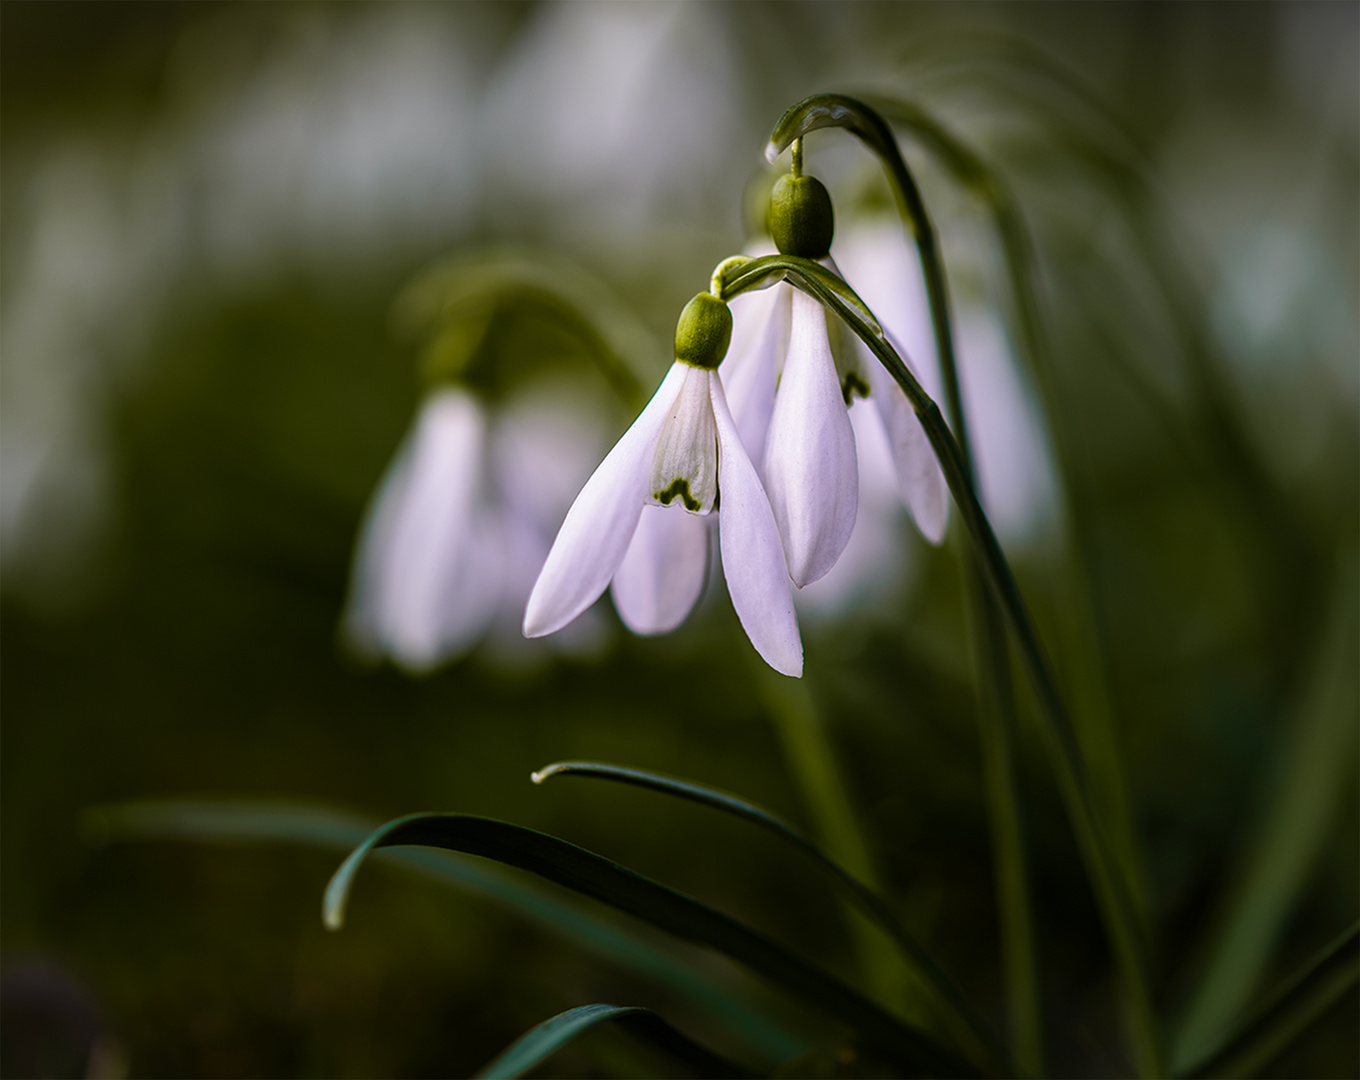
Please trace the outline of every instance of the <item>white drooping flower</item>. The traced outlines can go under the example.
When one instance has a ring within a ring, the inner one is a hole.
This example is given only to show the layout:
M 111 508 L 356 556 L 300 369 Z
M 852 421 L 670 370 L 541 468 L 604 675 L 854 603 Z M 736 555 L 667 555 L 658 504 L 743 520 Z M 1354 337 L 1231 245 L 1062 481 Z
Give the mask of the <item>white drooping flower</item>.
M 747 449 L 762 463 L 762 472 L 787 551 L 791 577 L 800 588 L 821 578 L 831 569 L 851 539 L 858 507 L 857 441 L 847 405 L 854 396 L 867 396 L 888 443 L 898 491 L 922 534 L 933 544 L 943 539 L 948 513 L 948 489 L 929 440 L 903 392 L 872 356 L 868 356 L 817 300 L 783 282 L 758 294 L 761 300 L 738 307 L 740 341 L 722 370 Z
M 740 436 L 716 368 L 727 348 L 732 321 L 724 303 L 702 293 L 685 309 L 677 336 L 677 359 L 649 403 L 589 479 L 568 512 L 527 604 L 523 629 L 528 638 L 550 634 L 573 622 L 613 583 L 613 599 L 625 624 L 639 633 L 662 633 L 681 623 L 702 594 L 708 571 L 709 519 L 716 516 L 724 576 L 735 611 L 752 644 L 770 666 L 787 675 L 801 676 L 803 656 L 784 553 L 770 502 Z
M 414 423 L 367 512 L 356 553 L 343 631 L 356 652 L 370 659 L 388 658 L 410 673 L 424 673 L 471 650 L 502 621 L 517 619 L 564 504 L 559 491 L 580 482 L 598 448 L 596 416 L 585 398 L 566 399 L 557 384 L 528 388 L 492 411 L 468 388 L 447 383 L 427 393 Z
M 956 359 L 981 503 L 1000 539 L 1014 544 L 1034 539 L 1057 513 L 1058 491 L 1049 444 L 1034 400 L 996 315 L 961 295 L 954 297 Z M 896 219 L 887 219 L 846 229 L 837 240 L 837 258 L 846 279 L 873 311 L 900 354 L 911 359 L 913 370 L 927 392 L 944 409 L 938 355 L 920 263 Z M 902 414 L 898 420 L 899 431 L 915 433 Z M 872 363 L 869 370 L 884 379 L 880 365 Z M 901 406 L 911 409 L 902 396 Z

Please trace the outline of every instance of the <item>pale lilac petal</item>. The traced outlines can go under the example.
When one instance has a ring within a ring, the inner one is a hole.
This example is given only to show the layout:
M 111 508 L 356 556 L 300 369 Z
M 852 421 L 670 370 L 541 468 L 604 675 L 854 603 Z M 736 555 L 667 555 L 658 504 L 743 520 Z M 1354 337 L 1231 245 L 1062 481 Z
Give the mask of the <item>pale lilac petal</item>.
M 387 573 L 388 549 L 404 505 L 404 494 L 409 482 L 415 435 L 414 428 L 405 439 L 366 510 L 354 558 L 345 613 L 342 619 L 342 631 L 349 646 L 363 659 L 376 663 L 383 655 L 382 635 L 379 618 L 381 589 Z
M 616 608 L 624 624 L 634 633 L 647 635 L 667 633 L 681 624 L 701 598 L 707 580 L 711 545 L 709 519 L 683 510 L 677 505 L 666 507 L 645 505 L 629 547 L 613 578 L 611 593 Z
M 866 365 L 873 390 L 871 397 L 886 435 L 896 474 L 898 490 L 920 532 L 930 543 L 938 545 L 943 539 L 948 524 L 949 496 L 947 483 L 934 450 L 919 419 L 902 389 L 876 360 Z M 890 335 L 890 341 L 906 362 L 905 352 Z
M 525 637 L 538 637 L 555 632 L 575 619 L 604 592 L 625 554 L 646 500 L 653 455 L 663 424 L 690 367 L 677 363 L 672 366 L 655 395 L 588 480 L 568 512 L 527 603 L 523 627 Z
M 838 231 L 836 243 L 837 264 L 844 269 L 844 278 L 871 309 L 886 332 L 905 345 L 910 367 L 932 399 L 943 406 L 942 383 L 927 294 L 918 254 L 896 217 Z
M 680 505 L 688 510 L 705 515 L 711 512 L 717 495 L 717 443 L 709 387 L 711 374 L 708 370 L 689 366 L 665 420 L 654 452 L 648 488 L 648 502 Z
M 904 513 L 896 473 L 886 437 L 875 406 L 863 398 L 850 406 L 849 413 L 856 433 L 860 483 L 857 519 L 854 532 L 839 562 L 822 579 L 794 592 L 794 603 L 800 619 L 835 619 L 848 613 L 900 604 L 904 587 L 910 582 L 913 563 L 903 521 Z
M 968 417 L 981 503 L 1001 540 L 1018 545 L 1039 540 L 1059 511 L 1059 489 L 1041 411 L 996 317 L 977 307 L 963 307 L 958 320 L 959 361 L 962 398 Z
M 790 343 L 774 406 L 767 442 L 764 473 L 770 502 L 786 552 L 790 575 L 800 587 L 823 576 L 835 563 L 852 534 L 856 512 L 858 480 L 854 435 L 828 342 L 826 316 L 819 302 L 798 290 L 793 291 Z
M 378 494 L 361 544 L 359 558 L 363 571 L 356 577 L 365 595 L 355 600 L 349 622 L 355 640 L 415 671 L 425 671 L 474 643 L 489 623 L 499 582 L 496 568 L 487 565 L 479 532 L 483 528 L 479 507 L 486 425 L 480 405 L 466 391 L 450 388 L 433 393 L 423 404 L 415 429 L 398 458 L 398 463 Z
M 754 467 L 741 442 L 719 378 L 713 378 L 712 396 L 719 441 L 719 530 L 723 569 L 733 607 L 756 652 L 774 669 L 785 675 L 800 677 L 803 669 L 803 654 L 782 545 L 770 505 Z
M 758 311 L 764 322 L 749 329 L 745 342 L 733 345 L 719 370 L 733 416 L 744 445 L 753 462 L 763 462 L 769 425 L 773 411 L 781 364 L 788 348 L 792 285 L 782 283 L 753 295 L 763 297 L 769 294 L 770 300 Z M 732 305 L 736 322 L 737 302 Z M 743 294 L 738 300 L 754 294 Z

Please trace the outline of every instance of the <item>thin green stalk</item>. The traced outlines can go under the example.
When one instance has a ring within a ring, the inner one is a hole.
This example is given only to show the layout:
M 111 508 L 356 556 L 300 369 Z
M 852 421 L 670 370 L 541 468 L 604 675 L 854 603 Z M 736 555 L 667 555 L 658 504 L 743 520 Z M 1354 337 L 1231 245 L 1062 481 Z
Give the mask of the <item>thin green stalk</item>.
M 1151 1076 L 1162 1075 L 1163 1068 L 1144 956 L 1146 944 L 1139 936 L 1137 920 L 1117 859 L 1101 825 L 1090 780 L 1076 737 L 1008 562 L 983 511 L 957 444 L 937 407 L 895 351 L 864 304 L 842 280 L 814 262 L 790 256 L 767 256 L 735 266 L 723 281 L 726 298 L 784 277 L 831 309 L 862 339 L 907 395 L 935 451 L 994 598 L 998 601 L 1039 706 L 1042 730 L 1051 755 L 1060 790 L 1110 936 L 1129 1011 L 1129 1031 L 1138 1072 Z
M 865 839 L 838 764 L 839 759 L 804 682 L 776 676 L 763 662 L 755 663 L 757 685 L 789 768 L 815 823 L 815 831 L 834 860 L 876 893 L 882 893 L 881 877 Z M 926 1014 L 924 989 L 883 949 L 881 932 L 870 924 L 853 904 L 845 903 L 846 915 L 862 968 L 877 995 L 901 1007 L 909 1018 L 921 1022 Z
M 971 554 L 965 557 L 964 571 L 972 616 L 972 638 L 978 690 L 978 715 L 997 888 L 997 910 L 1003 956 L 1002 962 L 1016 1059 L 1024 1072 L 1036 1076 L 1043 1072 L 1042 1020 L 1023 834 L 1020 824 L 1023 816 L 1014 752 L 1016 743 L 1014 698 L 1000 613 L 982 582 L 983 570 Z M 903 218 L 915 239 L 921 260 L 944 383 L 946 404 L 964 468 L 972 477 L 972 459 L 954 352 L 946 277 L 936 233 L 918 189 L 887 127 L 875 116 L 865 116 L 867 122 L 877 121 L 879 129 L 863 140 L 878 153 L 887 170 Z M 865 138 L 858 127 L 850 129 Z M 801 133 L 793 142 L 801 145 Z
M 905 102 L 874 99 L 874 105 L 890 120 L 905 128 L 942 161 L 956 179 L 977 194 L 989 211 L 999 243 L 1012 296 L 1012 308 L 1019 345 L 1038 383 L 1055 442 L 1063 487 L 1074 508 L 1068 522 L 1070 555 L 1075 567 L 1069 579 L 1079 628 L 1064 643 L 1077 655 L 1071 669 L 1084 675 L 1078 682 L 1084 690 L 1076 717 L 1084 751 L 1096 778 L 1111 842 L 1115 845 L 1144 937 L 1150 935 L 1142 863 L 1135 838 L 1127 784 L 1105 672 L 1107 666 L 1101 645 L 1105 638 L 1095 607 L 1088 505 L 1090 484 L 1077 473 L 1080 459 L 1062 408 L 1051 350 L 1035 286 L 1037 266 L 1033 241 L 1013 194 L 998 174 L 929 114 Z

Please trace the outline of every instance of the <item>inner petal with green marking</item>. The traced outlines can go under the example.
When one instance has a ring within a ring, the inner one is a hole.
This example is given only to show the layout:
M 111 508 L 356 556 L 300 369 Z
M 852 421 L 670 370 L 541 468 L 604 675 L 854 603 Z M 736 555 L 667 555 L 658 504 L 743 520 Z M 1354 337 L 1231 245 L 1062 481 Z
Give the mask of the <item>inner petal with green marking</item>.
M 690 512 L 706 514 L 713 509 L 717 495 L 717 431 L 710 394 L 711 371 L 699 368 L 690 368 L 662 429 L 654 456 L 649 488 L 652 500 L 667 506 L 677 499 Z
M 855 397 L 868 398 L 871 392 L 869 377 L 864 367 L 865 359 L 857 338 L 841 319 L 827 311 L 828 337 L 845 404 L 849 407 Z

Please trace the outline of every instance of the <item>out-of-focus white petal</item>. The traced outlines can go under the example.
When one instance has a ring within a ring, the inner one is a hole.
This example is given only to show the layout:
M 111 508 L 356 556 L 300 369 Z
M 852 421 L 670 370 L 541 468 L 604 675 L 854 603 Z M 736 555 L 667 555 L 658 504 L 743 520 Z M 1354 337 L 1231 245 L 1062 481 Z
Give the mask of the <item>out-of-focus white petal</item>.
M 1040 411 L 1013 354 L 1003 328 L 993 314 L 977 306 L 963 306 L 957 321 L 961 391 L 973 446 L 980 500 L 999 537 L 1007 543 L 1024 543 L 1041 537 L 1045 525 L 1053 521 L 1058 511 L 1058 485 Z
M 706 370 L 686 365 L 687 371 L 662 428 L 653 457 L 649 486 L 650 499 L 668 505 L 675 501 L 686 509 L 701 514 L 707 514 L 712 510 L 717 491 L 717 442 L 709 389 L 710 373 Z
M 604 592 L 625 554 L 647 497 L 653 457 L 660 432 L 690 367 L 677 363 L 672 366 L 655 395 L 588 480 L 568 512 L 528 600 L 523 625 L 524 635 L 531 638 L 553 633 L 577 617 Z
M 856 435 L 860 485 L 856 527 L 843 555 L 827 575 L 794 593 L 795 608 L 806 626 L 808 619 L 833 619 L 845 613 L 896 604 L 902 597 L 904 585 L 910 582 L 913 547 L 909 543 L 903 523 L 904 512 L 895 467 L 877 409 L 869 400 L 859 399 L 848 410 Z
M 764 471 L 769 499 L 784 546 L 791 577 L 800 587 L 823 576 L 834 565 L 852 534 L 856 512 L 858 479 L 854 435 L 828 342 L 826 316 L 819 302 L 796 289 L 792 296 L 790 344 L 770 422 Z
M 1003 543 L 1033 540 L 1057 512 L 1058 487 L 1040 412 L 997 319 L 978 305 L 955 296 L 955 340 L 957 365 L 982 504 Z M 938 356 L 919 258 L 896 221 L 886 220 L 838 231 L 836 256 L 850 283 L 871 308 L 928 393 L 945 410 Z M 909 503 L 923 533 L 929 534 L 914 505 Z
M 727 402 L 720 378 L 712 379 L 712 399 L 719 440 L 719 528 L 723 570 L 734 609 L 753 646 L 767 663 L 782 674 L 800 678 L 803 667 L 803 654 L 781 540 L 766 494 L 741 440 Z
M 767 289 L 737 297 L 731 305 L 734 315 L 734 343 L 720 369 L 729 405 L 744 445 L 753 462 L 763 462 L 768 431 L 773 410 L 781 363 L 788 350 L 792 286 L 781 283 Z M 739 308 L 739 302 L 748 298 L 764 300 L 759 309 Z M 743 339 L 737 343 L 737 329 L 743 329 Z M 757 317 L 764 321 L 751 325 Z
M 925 430 L 902 389 L 880 364 L 875 360 L 865 364 L 872 388 L 872 399 L 887 439 L 896 475 L 898 490 L 920 532 L 930 543 L 938 545 L 943 539 L 948 522 L 949 494 L 946 480 Z M 889 334 L 893 346 L 906 362 L 906 353 Z
M 352 649 L 366 660 L 377 662 L 383 655 L 382 633 L 379 619 L 381 587 L 385 578 L 388 549 L 404 505 L 404 493 L 408 485 L 416 433 L 413 429 L 403 442 L 365 513 L 352 569 L 346 609 L 342 622 L 343 635 Z
M 708 574 L 711 544 L 709 520 L 677 507 L 644 506 L 635 532 L 626 553 L 613 578 L 611 593 L 616 608 L 624 624 L 634 633 L 646 635 L 666 633 L 678 627 L 695 607 L 703 593 Z
M 414 429 L 373 504 L 360 546 L 355 578 L 356 590 L 347 620 L 353 640 L 368 652 L 385 652 L 406 668 L 422 672 L 467 647 L 481 635 L 491 619 L 499 589 L 498 567 L 490 566 L 483 538 L 484 523 L 478 509 L 486 427 L 481 408 L 471 394 L 450 387 L 431 394 L 424 403 Z M 470 578 L 477 584 L 470 592 L 464 587 Z

